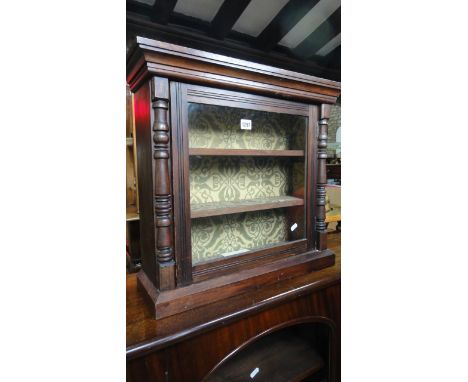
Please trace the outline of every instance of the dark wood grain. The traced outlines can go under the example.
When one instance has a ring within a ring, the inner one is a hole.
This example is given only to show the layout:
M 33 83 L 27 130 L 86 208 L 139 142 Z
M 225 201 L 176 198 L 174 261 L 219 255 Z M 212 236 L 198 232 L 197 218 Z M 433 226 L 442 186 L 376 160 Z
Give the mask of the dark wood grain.
M 213 88 L 191 85 L 187 89 L 187 101 L 192 102 L 213 105 L 236 107 L 243 104 L 247 104 L 250 109 L 296 115 L 308 116 L 308 111 L 309 105 L 301 102 L 293 102 L 286 100 L 244 93 L 222 89 Z
M 224 149 L 202 148 L 190 148 L 189 151 L 189 155 L 194 156 L 256 156 L 268 156 L 291 157 L 304 157 L 304 150 L 264 150 L 242 149 Z
M 297 335 L 292 331 L 280 331 L 264 337 L 254 342 L 234 355 L 222 362 L 204 381 L 209 382 L 220 382 L 224 381 L 239 382 L 253 379 L 257 382 L 280 382 L 298 380 L 312 375 L 323 368 L 325 363 L 323 359 L 314 348 L 312 343 L 305 338 Z M 259 370 L 252 376 L 252 371 Z
M 172 159 L 174 186 L 174 197 L 175 201 L 174 210 L 174 216 L 175 224 L 174 228 L 175 246 L 175 252 L 177 268 L 177 286 L 182 286 L 190 284 L 192 280 L 191 231 L 190 202 L 190 197 L 189 192 L 190 188 L 189 177 L 188 134 L 187 91 L 187 85 L 175 82 L 171 82 L 171 94 L 172 100 L 171 104 L 172 138 Z
M 331 325 L 330 363 L 328 381 L 340 381 L 339 339 L 340 333 L 340 234 L 332 234 L 329 240 L 329 245 L 337 255 L 335 266 L 277 283 L 267 288 L 262 288 L 249 294 L 236 296 L 202 308 L 164 319 L 158 320 L 153 319 L 150 310 L 136 289 L 136 278 L 134 274 L 127 276 L 127 369 L 131 375 L 130 381 L 164 381 L 166 377 L 171 381 L 201 381 L 215 366 L 236 349 L 263 333 L 300 322 L 311 320 Z M 250 302 L 245 309 L 246 300 Z
M 274 261 L 296 254 L 306 252 L 308 247 L 306 238 L 283 243 L 279 243 L 268 245 L 264 247 L 255 249 L 243 254 L 220 259 L 214 259 L 193 265 L 193 280 L 197 282 L 201 281 L 246 269 L 250 269 L 254 267 L 259 267 L 268 263 Z
M 221 67 L 237 69 L 237 72 L 231 72 L 241 76 L 240 70 L 256 74 L 264 74 L 270 76 L 269 80 L 270 82 L 277 78 L 294 80 L 300 83 L 314 85 L 321 88 L 325 93 L 330 95 L 339 94 L 340 83 L 330 80 L 266 65 L 208 52 L 159 41 L 142 37 L 136 37 L 136 47 L 129 53 L 127 60 L 127 64 L 131 64 L 133 55 L 139 51 L 144 51 L 156 53 L 161 53 L 172 56 L 171 62 L 175 64 L 181 62 L 184 68 L 189 69 L 195 69 L 198 63 L 210 63 Z M 145 56 L 146 59 L 151 58 L 150 54 Z M 186 62 L 184 64 L 181 58 L 185 58 Z M 212 65 L 210 68 L 215 69 Z M 159 58 L 163 58 L 160 54 Z M 133 68 L 129 65 L 129 69 Z
M 252 199 L 229 202 L 217 202 L 193 204 L 191 206 L 191 218 L 197 218 L 230 214 L 254 211 L 258 211 L 304 205 L 304 200 L 302 199 L 290 196 L 279 196 L 281 197 L 276 197 L 256 199 Z
M 260 267 L 252 268 L 209 279 L 180 288 L 160 292 L 153 286 L 149 284 L 144 272 L 140 271 L 138 277 L 140 287 L 145 290 L 148 299 L 152 306 L 154 314 L 157 319 L 174 315 L 240 294 L 248 293 L 253 290 L 271 285 L 281 280 L 294 277 L 333 265 L 335 261 L 335 255 L 330 250 L 320 252 L 312 252 L 299 254 L 265 264 Z
M 140 37 L 137 37 L 137 44 L 129 53 L 127 61 L 127 80 L 133 92 L 144 81 L 152 75 L 165 76 L 172 79 L 241 90 L 273 96 L 279 98 L 288 98 L 310 102 L 316 101 L 330 103 L 334 103 L 340 91 L 340 83 L 273 67 L 180 46 Z
M 240 318 L 262 309 L 270 302 L 274 304 L 282 303 L 319 289 L 338 283 L 341 277 L 341 234 L 332 234 L 329 239 L 329 246 L 336 254 L 335 265 L 318 271 L 302 275 L 295 278 L 284 280 L 266 288 L 259 289 L 249 294 L 235 296 L 228 300 L 222 301 L 204 309 L 190 310 L 180 315 L 156 321 L 152 315 L 150 306 L 145 302 L 143 294 L 137 291 L 136 274 L 127 275 L 127 351 L 129 358 L 150 350 L 155 350 L 204 331 L 218 327 L 233 320 Z M 239 310 L 240 306 L 248 300 L 248 308 Z M 333 302 L 329 301 L 329 307 L 333 307 Z
M 153 142 L 152 138 L 151 119 L 150 87 L 149 82 L 140 87 L 134 95 L 135 128 L 136 132 L 138 178 L 140 229 L 140 242 L 142 265 L 151 281 L 157 285 L 159 282 L 159 275 L 157 265 L 155 250 L 155 225 L 153 216 L 154 210 L 153 179 L 153 157 L 152 148 Z
M 155 194 L 155 201 L 159 200 L 160 209 L 155 203 L 155 220 L 158 225 L 157 235 L 158 281 L 153 288 L 148 281 L 152 276 L 140 278 L 140 287 L 145 290 L 157 318 L 180 312 L 183 305 L 193 308 L 202 304 L 202 297 L 194 298 L 190 292 L 182 299 L 177 297 L 177 293 L 157 293 L 173 289 L 175 285 L 188 287 L 192 281 L 201 282 L 209 281 L 210 277 L 229 277 L 229 272 L 235 274 L 230 283 L 238 282 L 247 286 L 253 283 L 269 283 L 271 261 L 288 261 L 282 258 L 298 254 L 295 243 L 287 243 L 280 249 L 273 246 L 266 250 L 254 251 L 217 262 L 202 264 L 192 267 L 191 250 L 191 223 L 189 193 L 189 173 L 188 124 L 187 109 L 189 88 L 192 97 L 204 97 L 206 102 L 216 104 L 217 100 L 210 95 L 215 93 L 219 99 L 228 98 L 239 107 L 246 108 L 276 110 L 272 102 L 268 103 L 265 98 L 254 98 L 254 102 L 250 103 L 248 97 L 242 99 L 241 94 L 230 91 L 209 89 L 205 87 L 181 84 L 175 82 L 171 83 L 171 135 L 167 124 L 168 88 L 167 78 L 155 77 L 152 81 L 154 94 L 153 98 L 155 136 L 161 141 L 152 148 L 159 157 L 155 157 L 155 188 L 160 187 Z M 309 107 L 305 111 L 309 117 L 309 126 L 307 134 L 307 155 L 306 188 L 315 183 L 314 158 L 315 131 L 314 126 L 318 116 L 314 107 Z M 205 209 L 191 217 L 213 216 L 221 214 L 258 210 L 264 208 L 284 207 L 284 205 L 269 203 L 265 200 L 263 205 L 247 206 L 247 204 L 215 209 Z M 306 206 L 308 247 L 311 252 L 315 251 L 312 225 L 314 213 L 310 197 L 313 191 L 307 188 L 307 199 L 300 198 L 303 205 L 305 199 L 309 202 Z M 171 188 L 166 169 L 172 163 L 173 188 L 176 200 L 174 214 L 175 256 L 171 250 Z M 204 290 L 204 295 L 228 296 L 235 291 L 229 283 L 213 282 L 211 291 Z M 308 258 L 310 265 L 305 265 L 296 272 L 317 269 L 332 264 L 332 255 L 326 253 L 327 260 L 320 260 L 320 255 Z M 250 272 L 255 263 L 258 278 L 253 278 L 249 281 L 242 281 L 243 272 Z M 301 103 L 295 107 L 289 102 L 283 102 L 282 108 L 288 108 L 304 114 Z M 326 231 L 320 231 L 319 249 L 326 250 Z M 282 269 L 281 274 L 289 277 L 297 271 Z M 169 158 L 169 136 L 172 136 L 172 158 Z M 323 131 L 318 149 L 323 151 Z M 169 303 L 170 298 L 176 298 L 179 302 Z M 317 214 L 321 206 L 317 201 Z M 295 263 L 291 261 L 289 265 L 295 267 Z M 317 180 L 321 173 L 318 168 Z M 322 126 L 326 119 L 321 118 Z M 327 110 L 328 104 L 321 109 Z M 177 275 L 173 273 L 177 266 Z M 295 199 L 294 206 L 299 204 Z M 162 312 L 157 312 L 158 307 Z
M 306 220 L 308 223 L 306 227 L 306 236 L 308 240 L 308 249 L 310 250 L 316 247 L 316 228 L 314 222 L 317 210 L 315 200 L 316 202 L 317 166 L 317 123 L 320 111 L 318 106 L 314 105 L 309 105 L 309 117 L 307 131 L 307 148 L 308 155 L 306 163 L 306 167 L 307 181 L 305 187 L 305 194 L 307 206 L 306 211 Z
M 312 186 L 307 186 L 308 216 L 306 224 L 309 228 L 308 245 L 300 247 L 293 242 L 300 237 L 290 237 L 291 243 L 279 246 L 272 246 L 267 250 L 263 249 L 232 257 L 196 265 L 192 267 L 191 250 L 191 228 L 189 191 L 190 187 L 189 178 L 189 163 L 188 158 L 190 154 L 188 147 L 188 115 L 187 108 L 188 102 L 199 102 L 216 105 L 220 103 L 227 102 L 233 107 L 274 112 L 288 112 L 309 117 L 307 152 L 303 152 L 308 158 L 306 186 L 311 185 L 313 181 L 315 161 L 313 157 L 315 150 L 315 127 L 318 117 L 315 106 L 310 106 L 304 104 L 258 96 L 251 96 L 237 92 L 172 82 L 171 86 L 172 146 L 172 160 L 174 184 L 174 215 L 175 255 L 177 267 L 177 286 L 189 285 L 193 281 L 198 282 L 230 273 L 252 268 L 253 265 L 258 266 L 267 265 L 269 256 L 271 261 L 278 260 L 284 257 L 299 253 L 307 248 L 314 250 L 315 239 L 313 235 L 314 230 L 312 215 L 315 207 L 311 203 L 310 195 L 315 194 Z M 198 217 L 211 215 L 213 211 L 205 211 L 191 216 Z M 226 210 L 220 212 L 241 212 L 241 210 Z M 264 206 L 269 208 L 274 207 L 270 204 Z M 247 209 L 242 206 L 242 211 Z
M 305 319 L 326 321 L 330 329 L 328 339 L 331 350 L 324 360 L 328 380 L 333 381 L 339 358 L 339 271 L 334 267 L 318 270 L 334 263 L 334 254 L 326 249 L 326 234 L 320 230 L 321 194 L 318 186 L 322 186 L 325 169 L 321 162 L 326 145 L 326 123 L 329 116 L 329 104 L 334 103 L 341 87 L 338 83 L 280 69 L 174 45 L 140 39 L 135 50 L 128 55 L 129 80 L 136 95 L 137 145 L 142 162 L 142 193 L 144 200 L 141 204 L 141 235 L 144 271 L 138 274 L 139 291 L 128 297 L 127 315 L 128 361 L 128 379 L 136 381 L 142 380 L 200 381 L 218 364 L 230 354 L 264 333 Z M 234 258 L 192 266 L 190 244 L 189 164 L 187 102 L 194 101 L 309 116 L 307 146 L 303 154 L 306 159 L 306 188 L 304 196 L 306 203 L 307 239 L 265 249 Z M 321 235 L 317 242 L 321 251 L 316 250 L 311 239 L 315 229 Z M 308 102 L 322 102 L 319 113 L 318 108 Z M 200 84 L 188 85 L 176 82 L 182 80 Z M 200 85 L 216 85 L 219 89 L 208 88 Z M 310 226 L 317 215 L 317 227 Z M 314 126 L 319 122 L 318 137 Z M 278 99 L 290 97 L 294 102 Z M 239 88 L 248 93 L 238 93 Z
M 326 202 L 326 191 L 325 187 L 327 183 L 326 168 L 328 129 L 328 122 L 330 115 L 331 105 L 327 104 L 322 104 L 320 107 L 320 116 L 318 133 L 317 168 L 317 175 L 316 182 L 317 186 L 316 197 L 316 219 L 315 226 L 317 234 L 317 248 L 322 250 L 327 248 L 327 239 L 325 218 L 326 216 L 325 206 Z
M 156 253 L 159 270 L 159 282 L 156 286 L 161 291 L 175 288 L 175 267 L 173 243 L 172 231 L 173 231 L 171 178 L 169 169 L 170 153 L 170 130 L 168 122 L 169 102 L 169 83 L 167 79 L 159 77 L 154 77 L 151 82 L 151 96 L 152 106 L 154 114 L 153 119 L 153 147 L 154 169 L 154 215 L 156 230 Z
M 128 380 L 136 381 L 200 381 L 224 359 L 256 339 L 281 328 L 297 326 L 299 322 L 321 322 L 328 329 L 317 332 L 316 344 L 327 344 L 329 351 L 321 353 L 328 382 L 335 381 L 335 371 L 339 373 L 340 273 L 335 264 L 335 255 L 327 248 L 326 233 L 322 228 L 322 187 L 326 182 L 326 128 L 331 104 L 335 102 L 340 90 L 339 83 L 243 60 L 138 37 L 135 49 L 130 50 L 127 63 L 129 84 L 135 93 L 138 160 L 142 175 L 140 200 L 143 269 L 136 278 L 128 279 L 131 286 L 127 298 L 127 336 Z M 188 103 L 192 101 L 216 105 L 223 104 L 233 107 L 299 115 L 310 118 L 303 156 L 306 163 L 305 189 L 289 191 L 304 204 L 306 226 L 301 238 L 290 236 L 288 242 L 229 258 L 192 265 L 191 255 L 191 234 L 188 129 Z

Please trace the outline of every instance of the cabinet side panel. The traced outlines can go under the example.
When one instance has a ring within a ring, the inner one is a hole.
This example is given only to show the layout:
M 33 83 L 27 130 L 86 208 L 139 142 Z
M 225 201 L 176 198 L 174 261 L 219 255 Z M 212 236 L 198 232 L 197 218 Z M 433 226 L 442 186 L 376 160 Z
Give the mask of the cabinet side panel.
M 307 201 L 306 222 L 307 229 L 308 249 L 311 250 L 316 248 L 315 241 L 316 234 L 315 227 L 315 220 L 316 210 L 315 201 L 316 196 L 317 156 L 316 152 L 317 138 L 316 140 L 319 113 L 318 106 L 314 105 L 309 105 L 309 121 L 307 139 L 307 151 L 306 190 L 305 197 Z
M 140 227 L 140 236 L 142 263 L 142 268 L 152 282 L 157 286 L 157 269 L 154 238 L 155 227 L 154 226 L 153 186 L 152 165 L 153 161 L 152 154 L 152 141 L 151 124 L 150 107 L 151 103 L 149 82 L 138 89 L 134 96 L 135 126 L 137 149 L 137 162 L 139 197 Z

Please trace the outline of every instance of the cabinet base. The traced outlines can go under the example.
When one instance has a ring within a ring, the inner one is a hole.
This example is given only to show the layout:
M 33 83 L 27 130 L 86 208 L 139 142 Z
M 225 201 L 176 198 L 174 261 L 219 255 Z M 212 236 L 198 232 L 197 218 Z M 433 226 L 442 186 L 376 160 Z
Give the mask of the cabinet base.
M 247 293 L 276 283 L 280 281 L 298 276 L 334 265 L 335 261 L 335 255 L 330 249 L 319 251 L 312 251 L 282 259 L 263 266 L 234 273 L 203 281 L 168 291 L 159 292 L 142 269 L 137 275 L 138 289 L 142 291 L 151 305 L 155 319 L 167 317 L 193 309 L 199 308 L 221 300 Z

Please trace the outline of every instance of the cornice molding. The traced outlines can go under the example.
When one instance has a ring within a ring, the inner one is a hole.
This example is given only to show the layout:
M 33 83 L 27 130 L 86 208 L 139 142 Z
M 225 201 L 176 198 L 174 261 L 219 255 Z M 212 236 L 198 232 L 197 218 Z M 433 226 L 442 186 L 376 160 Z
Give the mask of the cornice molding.
M 335 103 L 340 93 L 341 84 L 338 82 L 275 67 L 204 51 L 142 37 L 136 37 L 136 43 L 130 50 L 127 57 L 127 80 L 133 92 L 144 81 L 153 75 L 161 76 L 176 80 L 221 87 L 229 89 L 240 90 L 281 98 L 329 103 Z

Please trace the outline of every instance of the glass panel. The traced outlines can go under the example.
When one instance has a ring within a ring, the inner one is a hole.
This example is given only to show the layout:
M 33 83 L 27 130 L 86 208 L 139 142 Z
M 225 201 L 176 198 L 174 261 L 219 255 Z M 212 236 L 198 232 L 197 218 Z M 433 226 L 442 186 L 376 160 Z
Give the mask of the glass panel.
M 308 117 L 244 109 L 191 103 L 189 109 L 190 189 L 190 196 L 192 223 L 192 264 L 214 259 L 241 255 L 252 250 L 256 250 L 305 237 L 305 203 L 304 199 L 305 177 L 305 147 Z
M 267 150 L 304 150 L 305 144 L 305 135 L 307 123 L 307 117 L 245 109 L 203 104 L 189 103 L 189 148 L 198 148 L 246 149 Z M 241 120 L 251 121 L 250 131 L 248 125 L 241 129 Z

